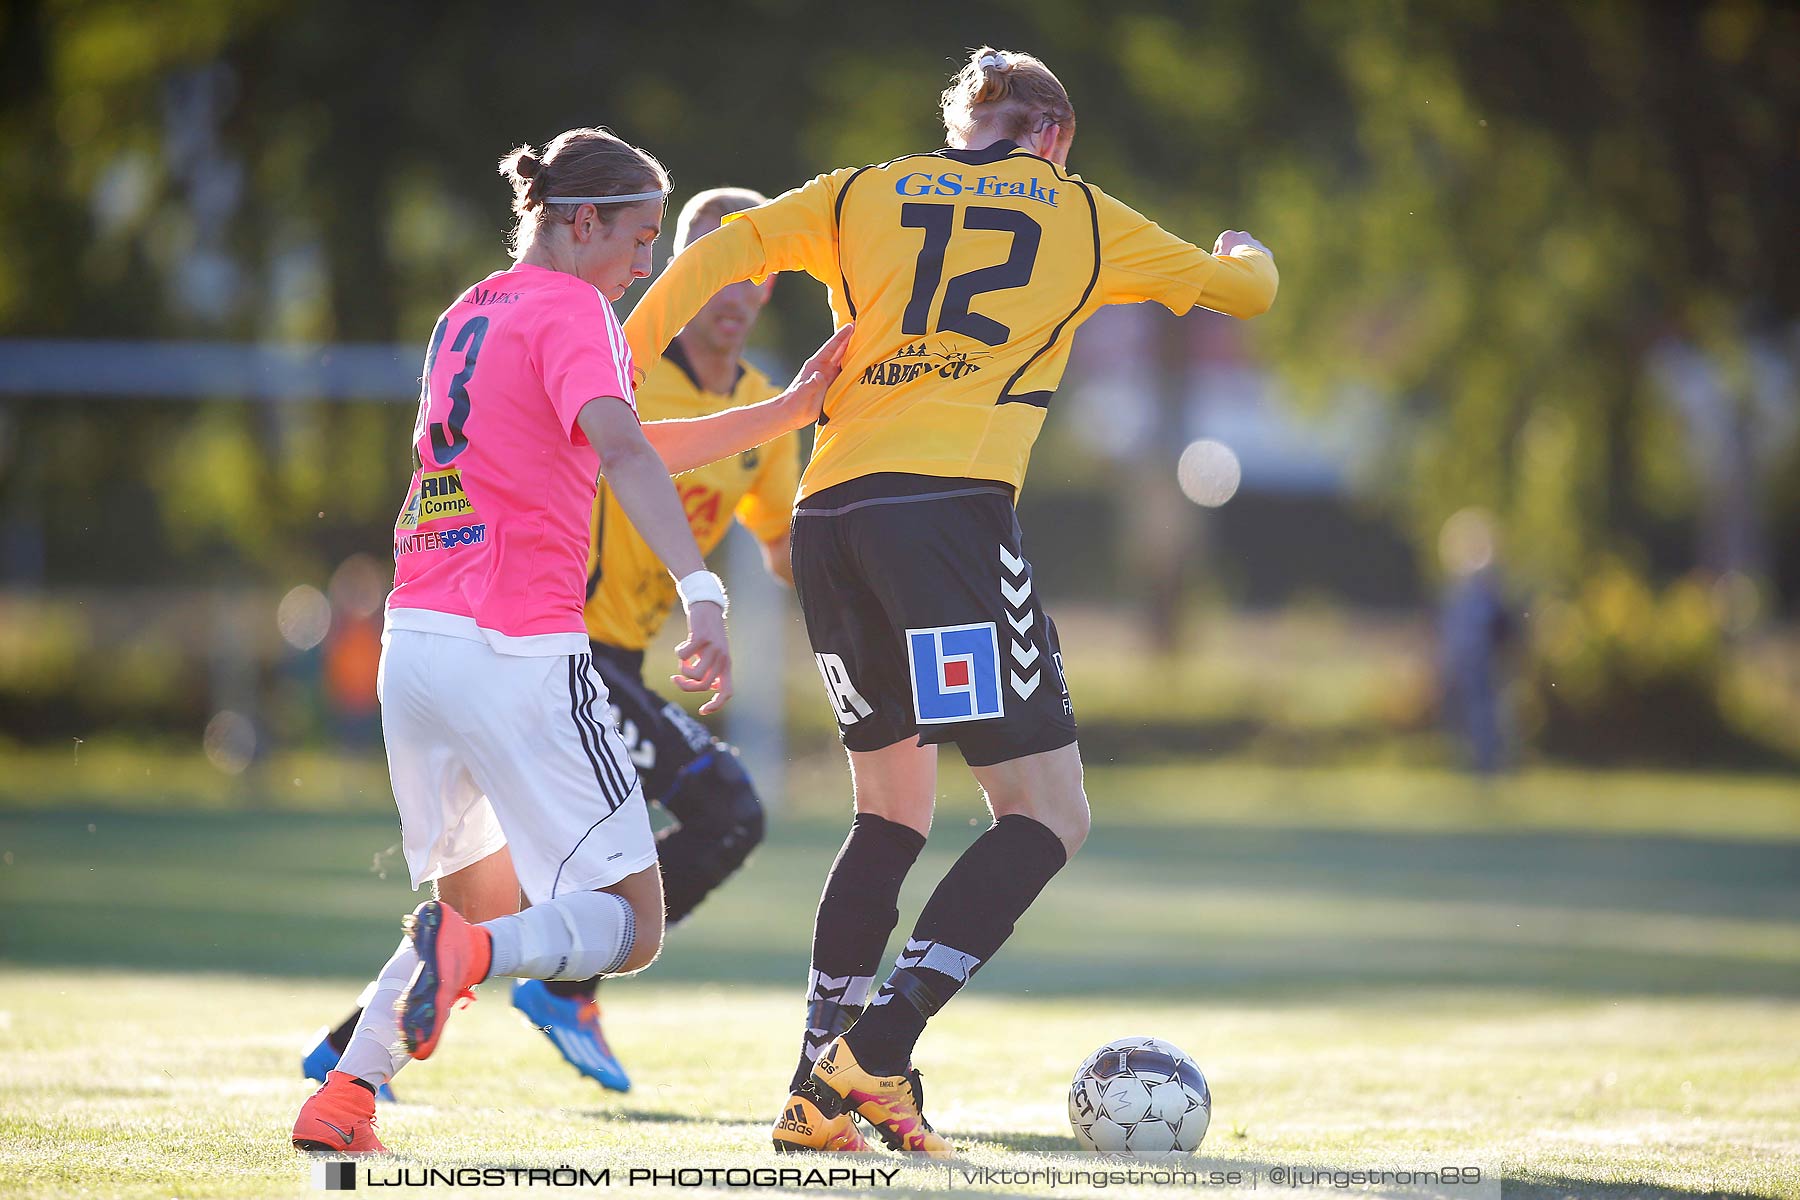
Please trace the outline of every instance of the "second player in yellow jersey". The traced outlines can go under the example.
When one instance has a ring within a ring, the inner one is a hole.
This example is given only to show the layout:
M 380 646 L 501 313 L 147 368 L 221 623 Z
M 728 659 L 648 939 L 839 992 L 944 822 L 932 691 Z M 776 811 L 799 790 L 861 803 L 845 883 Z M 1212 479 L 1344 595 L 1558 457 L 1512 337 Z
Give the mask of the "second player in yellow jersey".
M 676 477 L 675 483 L 702 554 L 711 554 L 736 519 L 761 543 L 770 571 L 785 579 L 789 573 L 787 543 L 793 500 L 800 474 L 800 447 L 796 433 Z M 608 646 L 641 653 L 665 622 L 677 600 L 674 580 L 631 525 L 603 482 L 596 506 L 584 619 L 591 640 Z M 702 381 L 681 340 L 677 341 L 637 392 L 638 413 L 644 421 L 687 418 L 768 399 L 782 390 L 752 365 L 735 361 L 728 393 L 720 394 Z

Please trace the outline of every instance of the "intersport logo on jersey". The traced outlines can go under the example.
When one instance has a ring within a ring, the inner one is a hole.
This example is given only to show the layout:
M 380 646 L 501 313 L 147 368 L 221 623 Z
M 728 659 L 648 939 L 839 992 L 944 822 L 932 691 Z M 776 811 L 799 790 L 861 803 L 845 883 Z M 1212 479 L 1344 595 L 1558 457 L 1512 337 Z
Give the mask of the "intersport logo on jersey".
M 482 523 L 451 528 L 396 535 L 395 542 L 396 556 L 401 555 L 485 544 L 487 537 L 487 526 Z
M 1039 202 L 1051 207 L 1058 207 L 1057 195 L 1059 187 L 1046 187 L 1036 176 L 1026 181 L 1011 180 L 992 175 L 979 176 L 969 181 L 962 172 L 914 172 L 902 176 L 896 183 L 896 193 L 901 196 L 918 197 L 930 195 L 951 197 L 966 196 L 997 198 L 1020 198 Z

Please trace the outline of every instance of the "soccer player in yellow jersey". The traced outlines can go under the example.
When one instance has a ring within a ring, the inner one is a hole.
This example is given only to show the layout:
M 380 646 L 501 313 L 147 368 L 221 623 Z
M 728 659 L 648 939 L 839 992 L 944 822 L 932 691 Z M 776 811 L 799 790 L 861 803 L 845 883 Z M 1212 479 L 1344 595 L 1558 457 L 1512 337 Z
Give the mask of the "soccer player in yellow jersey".
M 925 1121 L 912 1051 L 927 1021 L 998 951 L 1033 900 L 1085 839 L 1090 819 L 1055 626 L 1040 608 L 1013 507 L 1032 443 L 1054 399 L 1076 328 L 1103 305 L 1155 300 L 1180 315 L 1197 306 L 1248 318 L 1270 307 L 1278 281 L 1270 252 L 1247 233 L 1225 232 L 1208 252 L 1163 229 L 1066 168 L 1077 121 L 1065 89 L 1043 62 L 1027 54 L 982 48 L 941 96 L 949 148 L 831 173 L 738 216 L 679 256 L 627 319 L 627 334 L 640 370 L 653 366 L 670 339 L 720 286 L 785 270 L 802 270 L 826 284 L 837 323 L 855 320 L 840 378 L 827 390 L 814 453 L 801 481 L 794 519 L 793 572 L 810 639 L 851 760 L 856 818 L 826 883 L 815 927 L 804 1057 L 772 1134 L 777 1149 L 860 1149 L 849 1112 L 860 1112 L 892 1147 L 944 1155 L 950 1147 Z M 885 983 L 868 995 L 897 912 L 898 889 L 930 829 L 938 742 L 955 741 L 981 784 L 995 819 L 938 884 Z
M 612 713 L 649 801 L 659 803 L 674 820 L 657 838 L 667 922 L 672 927 L 740 866 L 764 836 L 763 806 L 734 749 L 646 684 L 642 672 L 646 649 L 678 602 L 674 579 L 632 524 L 602 478 L 594 512 L 584 619 Z M 690 322 L 636 393 L 637 411 L 644 422 L 689 418 L 770 399 L 783 391 L 743 358 L 743 351 L 773 285 L 744 282 L 720 290 Z M 788 535 L 801 458 L 797 433 L 789 434 L 676 477 L 674 482 L 701 554 L 711 553 L 736 519 L 759 540 L 770 572 L 790 583 Z M 596 977 L 579 981 L 518 980 L 512 1001 L 577 1070 L 613 1090 L 628 1090 L 630 1079 L 602 1035 Z M 766 201 L 753 190 L 730 188 L 702 192 L 686 203 L 677 222 L 676 251 L 717 228 L 724 217 Z M 324 1033 L 303 1062 L 306 1075 L 322 1080 L 335 1067 L 356 1026 L 360 1008 L 336 1029 Z

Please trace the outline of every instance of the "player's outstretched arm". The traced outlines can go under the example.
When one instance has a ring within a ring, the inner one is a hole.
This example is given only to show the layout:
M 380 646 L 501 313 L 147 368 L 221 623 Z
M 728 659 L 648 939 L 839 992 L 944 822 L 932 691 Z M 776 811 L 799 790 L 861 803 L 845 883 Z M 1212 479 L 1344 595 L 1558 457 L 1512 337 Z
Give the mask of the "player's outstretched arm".
M 642 426 L 644 436 L 662 458 L 669 474 L 678 474 L 743 451 L 816 421 L 827 389 L 840 373 L 844 351 L 855 325 L 846 325 L 832 336 L 808 360 L 787 390 L 766 402 L 726 410 L 703 417 L 652 422 Z
M 745 221 L 728 221 L 719 229 L 706 234 L 677 254 L 634 308 L 624 323 L 638 384 L 660 360 L 670 341 L 722 287 L 750 278 L 770 274 L 761 238 L 754 226 Z
M 1167 231 L 1115 199 L 1095 189 L 1102 245 L 1099 302 L 1109 304 L 1157 301 L 1180 316 L 1197 305 L 1242 319 L 1260 315 L 1271 307 L 1280 282 L 1271 251 L 1245 232 L 1231 231 L 1221 234 L 1212 254 Z
M 639 383 L 657 363 L 671 340 L 720 288 L 747 279 L 759 279 L 783 271 L 804 271 L 823 281 L 835 272 L 835 223 L 833 219 L 835 190 L 852 171 L 845 170 L 815 179 L 758 207 L 726 216 L 723 226 L 701 237 L 678 253 L 636 306 L 624 325 Z
M 1246 231 L 1227 230 L 1218 237 L 1212 253 L 1218 265 L 1206 283 L 1197 302 L 1200 306 L 1229 315 L 1246 318 L 1262 314 L 1271 307 L 1279 285 L 1279 276 L 1269 249 Z
M 603 474 L 631 524 L 676 579 L 684 580 L 706 567 L 664 461 L 646 439 L 633 409 L 620 398 L 602 397 L 589 401 L 579 412 L 578 423 L 599 456 Z M 705 715 L 718 710 L 731 695 L 729 650 L 721 595 L 719 602 L 698 601 L 688 605 L 689 639 L 676 649 L 682 673 L 671 678 L 682 690 L 714 692 L 700 710 Z

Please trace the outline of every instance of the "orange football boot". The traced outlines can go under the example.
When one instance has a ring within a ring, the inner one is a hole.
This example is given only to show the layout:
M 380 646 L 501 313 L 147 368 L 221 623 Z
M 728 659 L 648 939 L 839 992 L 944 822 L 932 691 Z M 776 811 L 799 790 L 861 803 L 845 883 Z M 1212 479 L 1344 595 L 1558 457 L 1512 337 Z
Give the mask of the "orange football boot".
M 303 1105 L 296 1119 L 291 1135 L 292 1145 L 308 1152 L 346 1153 L 386 1153 L 386 1149 L 375 1135 L 375 1095 L 346 1073 L 333 1070 L 328 1073 L 325 1082 Z
M 402 1046 L 414 1059 L 425 1060 L 435 1051 L 449 1013 L 460 1002 L 474 1002 L 473 986 L 486 978 L 492 959 L 491 935 L 480 927 L 469 923 L 450 906 L 436 899 L 422 903 L 414 913 L 403 919 L 403 930 L 412 940 L 419 960 L 407 988 L 395 1004 Z
M 891 1150 L 923 1153 L 938 1158 L 955 1157 L 951 1144 L 933 1129 L 922 1113 L 922 1086 L 917 1070 L 894 1076 L 875 1076 L 861 1067 L 841 1035 L 828 1045 L 815 1064 L 812 1078 L 824 1084 L 873 1127 Z
M 774 1149 L 780 1153 L 820 1151 L 857 1153 L 867 1151 L 871 1148 L 855 1126 L 854 1118 L 844 1110 L 844 1099 L 825 1085 L 815 1076 L 809 1076 L 784 1106 L 771 1134 Z

